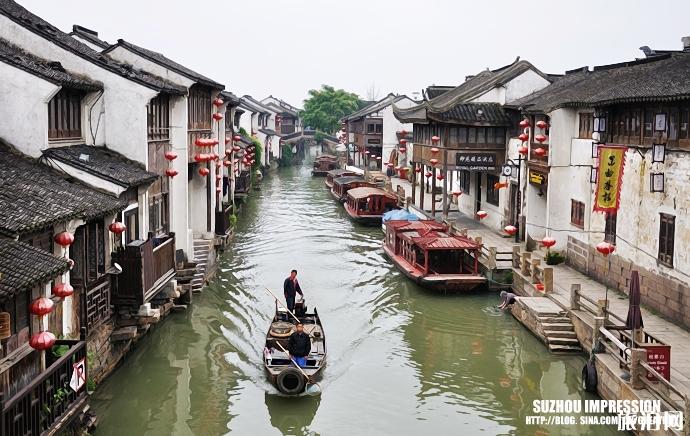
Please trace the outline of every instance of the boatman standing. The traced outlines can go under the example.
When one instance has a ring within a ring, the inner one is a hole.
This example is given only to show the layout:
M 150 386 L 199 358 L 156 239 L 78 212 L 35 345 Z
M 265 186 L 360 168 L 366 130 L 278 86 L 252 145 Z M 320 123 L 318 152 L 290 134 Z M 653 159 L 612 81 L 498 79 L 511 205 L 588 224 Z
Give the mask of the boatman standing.
M 301 289 L 298 281 L 296 277 L 298 271 L 293 269 L 291 272 L 289 277 L 285 279 L 284 284 L 284 294 L 286 302 L 287 307 L 289 311 L 294 313 L 295 301 L 296 294 L 299 293 L 303 298 L 303 293 Z

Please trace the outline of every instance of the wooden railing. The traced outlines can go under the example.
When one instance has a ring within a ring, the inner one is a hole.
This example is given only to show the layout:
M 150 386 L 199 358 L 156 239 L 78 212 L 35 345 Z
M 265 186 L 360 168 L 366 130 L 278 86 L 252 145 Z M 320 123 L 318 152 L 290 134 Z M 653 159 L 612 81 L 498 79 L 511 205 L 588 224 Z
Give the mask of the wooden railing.
M 122 272 L 117 277 L 112 297 L 116 305 L 140 306 L 149 300 L 175 275 L 175 235 L 173 233 L 163 238 L 155 238 L 151 236 L 145 241 L 134 241 L 122 249 L 112 254 L 112 259 L 122 267 Z
M 85 384 L 77 393 L 69 385 L 74 369 L 74 363 L 84 360 L 84 370 L 83 379 L 87 381 L 86 356 L 86 342 L 82 340 L 57 340 L 55 346 L 65 345 L 69 347 L 68 351 L 38 375 L 29 383 L 8 399 L 3 399 L 0 393 L 0 429 L 2 436 L 15 436 L 38 435 L 46 432 L 59 430 L 62 424 L 69 421 L 68 417 L 78 411 L 79 407 L 85 403 L 87 396 Z
M 543 265 L 541 259 L 537 257 L 532 258 L 532 252 L 522 252 L 520 245 L 514 245 L 512 255 L 512 266 L 520 272 L 537 290 L 546 294 L 553 292 L 553 268 Z
M 88 287 L 86 291 L 86 328 L 90 331 L 104 322 L 111 318 L 111 283 L 109 277 L 104 276 L 96 283 Z
M 235 194 L 245 194 L 249 191 L 250 187 L 250 175 L 249 171 L 245 170 L 235 178 Z
M 216 220 L 215 233 L 218 235 L 225 235 L 229 233 L 233 226 L 232 216 L 234 212 L 232 204 L 224 203 L 221 211 L 216 211 Z

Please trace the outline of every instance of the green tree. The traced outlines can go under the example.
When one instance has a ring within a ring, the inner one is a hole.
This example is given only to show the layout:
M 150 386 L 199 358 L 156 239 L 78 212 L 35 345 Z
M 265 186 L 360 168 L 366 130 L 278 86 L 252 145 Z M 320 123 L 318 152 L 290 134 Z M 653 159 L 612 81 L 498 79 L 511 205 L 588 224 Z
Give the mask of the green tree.
M 317 90 L 313 89 L 309 91 L 309 97 L 304 102 L 304 109 L 301 115 L 305 126 L 331 134 L 335 134 L 336 131 L 340 129 L 340 119 L 358 110 L 361 106 L 362 102 L 358 95 L 326 85 L 322 85 L 321 89 Z

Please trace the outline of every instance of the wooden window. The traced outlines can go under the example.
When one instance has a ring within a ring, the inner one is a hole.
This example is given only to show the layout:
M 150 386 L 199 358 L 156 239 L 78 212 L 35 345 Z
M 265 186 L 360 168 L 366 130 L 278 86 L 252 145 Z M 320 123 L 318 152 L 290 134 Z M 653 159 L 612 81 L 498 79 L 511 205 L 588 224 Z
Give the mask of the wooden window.
M 506 141 L 506 129 L 502 127 L 496 127 L 498 128 L 494 128 L 494 142 L 495 144 L 504 145 Z
M 669 109 L 668 132 L 668 140 L 677 140 L 679 136 L 678 137 L 679 125 L 679 111 L 677 107 Z
M 489 144 L 496 144 L 497 142 L 494 137 L 495 131 L 495 129 L 490 127 L 486 129 L 486 143 Z
M 593 131 L 593 113 L 579 113 L 579 139 L 591 139 Z
M 103 221 L 92 221 L 86 225 L 86 258 L 87 266 L 86 275 L 88 283 L 94 282 L 105 273 L 105 243 Z
M 167 192 L 165 192 L 151 197 L 149 207 L 149 231 L 158 236 L 168 233 L 168 209 L 169 211 L 168 202 L 168 196 Z
M 152 99 L 147 107 L 147 116 L 148 138 L 149 141 L 158 141 L 169 140 L 170 136 L 170 109 L 169 96 L 165 94 L 159 94 L 158 96 Z
M 458 130 L 458 140 L 459 144 L 463 144 L 467 143 L 468 128 L 464 127 L 460 127 Z
M 125 235 L 125 239 L 127 244 L 139 239 L 139 229 L 138 208 L 134 208 L 123 213 L 124 217 L 123 221 L 127 228 Z
M 198 85 L 194 85 L 190 88 L 188 100 L 188 128 L 192 130 L 206 130 L 211 129 L 211 114 L 212 108 L 211 91 L 209 88 Z
M 584 203 L 576 200 L 571 200 L 571 224 L 584 229 L 584 215 L 585 207 Z
M 477 138 L 476 128 L 472 127 L 468 129 L 468 138 L 467 143 L 470 144 L 476 144 L 477 141 L 476 136 Z
M 456 145 L 459 143 L 458 138 L 458 128 L 456 127 L 452 127 L 450 128 L 449 129 L 449 141 L 451 145 Z
M 607 213 L 605 219 L 605 241 L 610 243 L 615 244 L 616 240 L 617 214 Z
M 462 170 L 460 170 L 458 174 L 458 179 L 461 190 L 465 193 L 469 193 L 470 191 L 470 179 L 471 175 L 470 171 Z
M 654 125 L 655 111 L 652 109 L 646 109 L 644 113 L 644 138 L 652 138 L 654 130 Z
M 50 101 L 48 105 L 48 119 L 49 127 L 48 136 L 50 140 L 57 140 L 82 139 L 81 123 L 82 113 L 82 100 L 84 92 L 63 88 Z
M 375 124 L 367 124 L 367 133 L 371 133 L 371 134 L 375 133 L 376 128 Z
M 382 128 L 383 130 L 383 125 L 381 124 L 376 124 L 376 132 L 377 134 L 381 134 L 383 132 Z
M 690 110 L 686 108 L 682 108 L 680 111 L 679 130 L 679 137 L 682 139 L 689 139 L 689 126 Z
M 26 290 L 19 293 L 13 297 L 0 303 L 0 311 L 8 312 L 10 315 L 10 330 L 12 335 L 17 334 L 22 330 L 26 328 L 30 328 L 30 323 L 29 308 L 31 292 L 30 290 Z
M 498 176 L 490 174 L 487 174 L 486 177 L 487 184 L 486 193 L 486 201 L 490 204 L 497 206 L 499 205 L 499 190 L 493 186 L 500 181 Z
M 658 261 L 670 267 L 674 266 L 673 265 L 674 242 L 675 230 L 675 216 L 662 213 L 660 215 L 659 245 Z
M 481 127 L 479 128 L 477 128 L 477 144 L 485 144 L 486 142 L 486 129 Z

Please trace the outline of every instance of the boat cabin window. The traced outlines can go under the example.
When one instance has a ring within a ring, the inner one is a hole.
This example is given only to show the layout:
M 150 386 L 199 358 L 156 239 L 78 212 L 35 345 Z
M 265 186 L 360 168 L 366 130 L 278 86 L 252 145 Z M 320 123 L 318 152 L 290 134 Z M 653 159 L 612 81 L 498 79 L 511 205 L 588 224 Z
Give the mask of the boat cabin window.
M 463 273 L 464 250 L 443 250 L 441 251 L 433 250 L 429 252 L 429 272 L 441 274 Z

